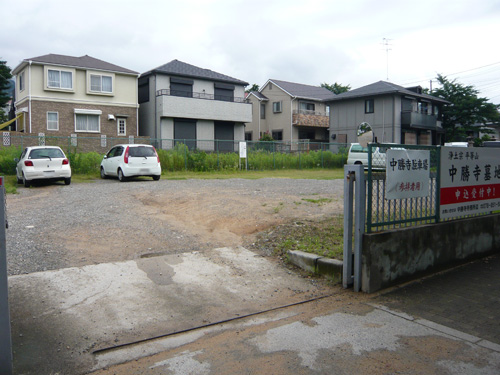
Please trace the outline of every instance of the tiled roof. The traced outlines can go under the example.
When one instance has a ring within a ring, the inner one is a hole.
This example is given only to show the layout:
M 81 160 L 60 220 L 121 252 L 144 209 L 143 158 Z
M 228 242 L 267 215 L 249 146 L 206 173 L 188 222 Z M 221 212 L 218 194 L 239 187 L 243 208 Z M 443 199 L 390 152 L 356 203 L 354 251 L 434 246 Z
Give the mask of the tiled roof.
M 185 63 L 178 60 L 174 60 L 170 62 L 145 73 L 141 74 L 144 76 L 149 74 L 158 73 L 177 76 L 195 78 L 236 84 L 245 86 L 249 83 L 226 75 Z
M 262 101 L 267 101 L 269 100 L 266 96 L 261 93 L 257 91 L 253 91 L 249 93 L 249 95 L 251 94 L 257 97 L 257 99 L 261 100 Z
M 91 69 L 107 71 L 130 74 L 137 74 L 139 73 L 104 61 L 87 55 L 78 57 L 54 54 L 49 54 L 41 56 L 35 57 L 23 60 L 22 64 L 31 61 L 37 63 L 49 64 L 66 66 L 70 67 Z
M 355 89 L 349 91 L 338 95 L 331 99 L 331 101 L 337 101 L 346 100 L 370 96 L 374 96 L 392 94 L 396 93 L 402 95 L 407 95 L 413 97 L 424 98 L 430 100 L 444 103 L 448 103 L 447 101 L 427 94 L 420 94 L 414 91 L 412 91 L 403 87 L 389 82 L 384 81 L 380 81 L 375 83 Z
M 295 83 L 280 80 L 270 79 L 269 81 L 280 87 L 292 96 L 304 99 L 320 100 L 321 101 L 328 100 L 337 96 L 334 93 L 322 87 Z

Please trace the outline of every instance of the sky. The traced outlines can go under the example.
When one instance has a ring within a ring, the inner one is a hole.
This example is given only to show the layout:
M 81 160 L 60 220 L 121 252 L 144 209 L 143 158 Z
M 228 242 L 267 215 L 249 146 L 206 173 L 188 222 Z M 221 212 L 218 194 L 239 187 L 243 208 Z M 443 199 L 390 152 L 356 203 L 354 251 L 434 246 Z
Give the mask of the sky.
M 437 87 L 436 76 L 440 74 L 461 84 L 475 86 L 480 96 L 500 105 L 500 0 L 420 0 L 416 2 L 393 0 L 376 1 L 360 0 L 157 0 L 132 1 L 128 0 L 24 0 L 19 2 L 0 0 L 3 31 L 0 35 L 0 58 L 13 70 L 22 60 L 51 53 L 74 56 L 88 55 L 142 73 L 167 63 L 175 59 L 262 86 L 270 79 L 275 79 L 318 86 L 322 83 L 348 85 L 353 89 L 382 80 L 406 87 L 420 85 L 425 88 Z

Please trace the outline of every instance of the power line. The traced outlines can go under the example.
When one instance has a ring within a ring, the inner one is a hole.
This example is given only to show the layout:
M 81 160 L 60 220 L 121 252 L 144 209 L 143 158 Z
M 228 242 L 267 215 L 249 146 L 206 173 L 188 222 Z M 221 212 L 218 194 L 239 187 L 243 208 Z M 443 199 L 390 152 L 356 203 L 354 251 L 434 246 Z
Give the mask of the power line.
M 447 77 L 450 76 L 457 75 L 463 73 L 477 70 L 489 67 L 500 64 L 500 61 L 493 63 L 474 68 L 454 73 L 442 75 Z M 405 85 L 409 85 L 423 82 L 427 82 L 432 81 L 434 77 L 432 78 L 426 78 L 410 82 L 404 83 L 402 84 Z M 484 73 L 480 73 L 477 75 L 482 74 L 487 74 L 488 72 Z

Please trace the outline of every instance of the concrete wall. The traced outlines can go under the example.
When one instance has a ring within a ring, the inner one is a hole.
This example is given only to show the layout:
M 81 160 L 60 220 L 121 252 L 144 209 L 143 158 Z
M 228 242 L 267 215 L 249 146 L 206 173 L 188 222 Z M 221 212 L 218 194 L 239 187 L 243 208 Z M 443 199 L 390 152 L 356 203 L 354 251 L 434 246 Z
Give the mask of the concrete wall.
M 364 234 L 363 238 L 362 263 L 362 290 L 370 293 L 390 286 L 458 263 L 476 257 L 490 253 L 500 251 L 500 215 L 491 215 L 482 217 L 458 220 L 423 226 L 407 228 L 379 233 Z

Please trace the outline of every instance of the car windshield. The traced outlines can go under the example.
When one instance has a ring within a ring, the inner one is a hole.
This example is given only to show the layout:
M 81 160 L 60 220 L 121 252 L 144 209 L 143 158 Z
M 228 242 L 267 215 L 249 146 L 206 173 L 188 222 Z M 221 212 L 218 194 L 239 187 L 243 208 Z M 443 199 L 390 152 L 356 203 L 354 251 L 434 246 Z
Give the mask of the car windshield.
M 52 148 L 47 148 L 43 149 L 35 149 L 30 152 L 29 157 L 31 159 L 46 159 L 59 158 L 63 158 L 65 157 L 63 153 L 60 149 Z
M 365 148 L 360 145 L 352 145 L 351 150 L 351 152 L 357 152 L 366 153 L 368 152 L 368 148 Z
M 153 148 L 151 147 L 130 147 L 129 152 L 129 156 L 132 157 L 152 157 L 152 156 L 156 157 L 156 155 Z

